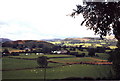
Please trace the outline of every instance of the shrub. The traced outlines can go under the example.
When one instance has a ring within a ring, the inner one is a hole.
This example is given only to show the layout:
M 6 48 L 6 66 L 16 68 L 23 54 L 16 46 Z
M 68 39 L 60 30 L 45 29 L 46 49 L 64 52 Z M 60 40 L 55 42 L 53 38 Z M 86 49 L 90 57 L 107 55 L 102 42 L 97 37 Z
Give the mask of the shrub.
M 84 57 L 85 55 L 85 53 L 80 53 L 82 54 L 77 54 L 76 57 Z
M 89 48 L 88 51 L 88 55 L 91 56 L 95 56 L 95 49 L 93 48 Z
M 12 52 L 11 55 L 15 56 L 19 56 L 19 53 L 15 52 Z
M 70 55 L 78 55 L 78 52 L 70 52 Z
M 4 49 L 3 53 L 2 51 L 2 56 L 9 56 L 10 54 L 10 53 L 8 49 Z
M 48 63 L 47 58 L 46 56 L 41 56 L 37 58 L 37 62 L 39 66 L 43 67 L 47 67 Z

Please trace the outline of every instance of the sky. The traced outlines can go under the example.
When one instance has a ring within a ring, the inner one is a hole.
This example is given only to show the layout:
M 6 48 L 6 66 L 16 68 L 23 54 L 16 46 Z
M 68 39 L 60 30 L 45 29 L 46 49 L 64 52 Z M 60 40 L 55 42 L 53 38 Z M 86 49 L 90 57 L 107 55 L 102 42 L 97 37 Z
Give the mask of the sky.
M 86 30 L 88 29 L 84 26 L 81 26 L 80 23 L 84 20 L 82 15 L 79 15 L 75 17 L 77 18 L 73 18 L 69 16 L 67 16 L 73 12 L 73 9 L 76 9 L 76 5 L 81 4 L 82 4 L 82 0 L 0 0 L 0 38 L 8 38 L 14 40 L 33 40 L 48 39 L 61 38 L 61 39 L 65 38 L 80 37 L 99 37 L 93 34 L 95 33 L 91 30 Z

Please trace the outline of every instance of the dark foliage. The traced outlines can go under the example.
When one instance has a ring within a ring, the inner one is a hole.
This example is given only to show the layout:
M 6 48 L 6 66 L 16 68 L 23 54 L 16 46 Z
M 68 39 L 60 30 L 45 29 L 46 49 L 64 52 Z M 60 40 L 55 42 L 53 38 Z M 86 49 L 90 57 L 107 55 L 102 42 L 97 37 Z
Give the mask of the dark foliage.
M 85 55 L 85 53 L 80 53 L 82 54 L 77 54 L 76 57 L 84 57 Z
M 74 9 L 74 12 L 70 15 L 73 17 L 75 17 L 76 14 L 78 14 L 82 13 L 84 18 L 84 20 L 81 24 L 82 26 L 85 22 L 85 26 L 94 31 L 96 33 L 94 34 L 99 34 L 101 38 L 104 36 L 108 35 L 106 34 L 111 34 L 111 31 L 113 27 L 113 32 L 115 35 L 117 39 L 119 35 L 120 37 L 120 26 L 119 28 L 120 24 L 120 1 L 117 2 L 85 2 L 86 5 L 85 6 L 77 5 L 77 10 Z
M 70 55 L 78 55 L 78 52 L 69 52 Z
M 89 48 L 88 51 L 88 55 L 91 56 L 95 56 L 95 49 L 93 48 Z
M 47 58 L 46 56 L 41 56 L 37 58 L 37 62 L 39 66 L 43 67 L 47 67 L 48 63 Z
M 10 54 L 9 50 L 8 49 L 4 49 L 3 53 L 7 53 Z
M 92 0 L 87 0 L 88 2 L 84 2 L 84 6 L 78 5 L 77 6 L 77 10 L 74 9 L 74 12 L 70 15 L 73 17 L 75 17 L 76 14 L 80 14 L 81 12 L 82 16 L 83 14 L 84 20 L 81 24 L 82 26 L 85 22 L 85 26 L 89 28 L 88 29 L 92 30 L 96 33 L 94 34 L 99 34 L 102 39 L 103 39 L 104 36 L 109 35 L 112 33 L 116 36 L 115 37 L 118 41 L 117 45 L 119 49 L 119 50 L 115 50 L 111 55 L 110 59 L 112 59 L 114 71 L 116 72 L 116 78 L 120 77 L 120 62 L 119 64 L 120 60 L 119 62 L 120 56 L 120 51 L 119 51 L 120 49 L 120 1 L 118 0 L 115 2 L 116 1 L 112 2 L 89 2 L 90 1 Z M 89 55 L 91 55 L 95 53 L 89 52 Z M 98 0 L 93 0 L 96 1 Z
M 60 50 L 62 48 L 59 46 L 54 46 L 52 49 L 52 51 Z
M 116 49 L 110 53 L 110 56 L 108 60 L 113 62 L 113 68 L 116 73 L 115 76 L 115 78 L 120 79 L 120 49 L 118 48 Z
M 101 47 L 97 47 L 96 49 L 95 47 L 95 52 L 98 53 L 105 53 L 105 48 Z
M 2 53 L 2 56 L 9 56 L 10 54 L 9 50 L 8 49 L 4 49 Z
M 12 52 L 11 55 L 15 56 L 19 56 L 19 53 L 15 52 Z

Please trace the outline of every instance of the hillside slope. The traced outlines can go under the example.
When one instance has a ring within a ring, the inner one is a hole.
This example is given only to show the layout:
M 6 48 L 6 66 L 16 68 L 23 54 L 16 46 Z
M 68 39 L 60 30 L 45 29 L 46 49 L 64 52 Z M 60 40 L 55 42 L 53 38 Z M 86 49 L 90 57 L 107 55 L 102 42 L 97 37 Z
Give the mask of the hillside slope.
M 30 40 L 18 40 L 16 41 L 7 41 L 3 43 L 2 42 L 2 47 L 9 47 L 17 49 L 31 48 L 40 48 L 47 47 L 52 48 L 54 45 L 50 43 L 44 41 Z

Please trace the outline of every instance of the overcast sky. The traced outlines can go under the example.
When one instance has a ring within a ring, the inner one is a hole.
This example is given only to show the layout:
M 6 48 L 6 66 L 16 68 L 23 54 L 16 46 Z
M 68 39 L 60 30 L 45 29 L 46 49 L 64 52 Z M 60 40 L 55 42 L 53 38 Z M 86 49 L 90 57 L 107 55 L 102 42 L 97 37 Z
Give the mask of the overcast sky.
M 0 0 L 0 38 L 8 38 L 14 40 L 21 40 L 19 39 L 26 40 L 35 40 L 46 39 L 59 38 L 78 37 L 95 37 L 94 32 L 90 30 L 86 30 L 87 28 L 83 26 L 80 26 L 80 22 L 81 23 L 83 19 L 82 15 L 80 15 L 75 18 L 70 17 L 65 15 L 71 14 L 73 10 L 71 9 L 76 9 L 76 5 L 78 4 L 82 4 L 82 0 Z

